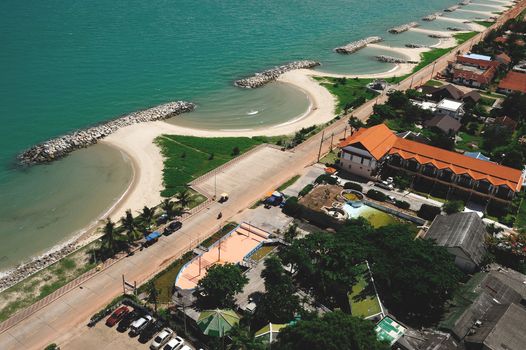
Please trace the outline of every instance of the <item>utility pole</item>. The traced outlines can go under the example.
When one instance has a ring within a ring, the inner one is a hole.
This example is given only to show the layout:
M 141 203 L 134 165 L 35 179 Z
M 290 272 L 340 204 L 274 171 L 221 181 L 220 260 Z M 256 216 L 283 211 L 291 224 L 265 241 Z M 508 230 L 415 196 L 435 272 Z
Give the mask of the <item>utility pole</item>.
M 317 160 L 317 162 L 319 162 L 321 155 L 322 146 L 324 138 L 324 131 L 323 129 L 322 134 L 320 142 L 319 150 Z
M 411 78 L 410 87 L 408 88 L 412 89 L 414 77 L 414 74 Z
M 349 127 L 345 126 L 344 133 L 344 137 L 342 138 L 346 139 L 347 128 Z
M 332 152 L 333 147 L 333 143 L 334 133 L 332 133 L 331 136 L 330 151 Z
M 437 61 L 435 61 L 433 65 L 431 76 L 431 79 L 433 79 L 434 72 Z

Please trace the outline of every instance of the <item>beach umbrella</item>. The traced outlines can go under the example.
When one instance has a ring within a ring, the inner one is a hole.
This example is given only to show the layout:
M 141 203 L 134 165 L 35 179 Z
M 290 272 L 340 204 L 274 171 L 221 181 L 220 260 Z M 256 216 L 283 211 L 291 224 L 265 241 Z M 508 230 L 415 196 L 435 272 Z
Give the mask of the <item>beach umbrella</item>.
M 240 319 L 240 316 L 232 310 L 223 310 L 218 309 L 214 310 L 208 310 L 201 312 L 197 322 L 198 326 L 204 334 L 210 336 L 223 337 L 227 333 L 228 333 L 233 326 L 239 323 Z
M 275 341 L 279 332 L 288 325 L 284 324 L 274 324 L 270 323 L 255 333 L 255 339 L 258 340 L 262 341 L 264 343 L 271 343 Z

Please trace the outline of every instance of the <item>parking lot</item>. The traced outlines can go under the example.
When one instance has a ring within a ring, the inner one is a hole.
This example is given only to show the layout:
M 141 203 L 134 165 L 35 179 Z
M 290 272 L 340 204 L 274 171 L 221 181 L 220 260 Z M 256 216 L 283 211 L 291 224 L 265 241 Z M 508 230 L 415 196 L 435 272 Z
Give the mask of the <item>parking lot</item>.
M 106 318 L 99 322 L 92 328 L 85 327 L 78 335 L 72 338 L 66 343 L 59 344 L 61 349 L 82 350 L 115 350 L 138 349 L 149 349 L 152 340 L 150 340 L 143 344 L 139 342 L 138 337 L 130 337 L 128 334 L 128 330 L 122 333 L 117 330 L 117 324 L 111 328 L 105 325 Z M 191 344 L 186 343 L 192 350 L 196 350 Z

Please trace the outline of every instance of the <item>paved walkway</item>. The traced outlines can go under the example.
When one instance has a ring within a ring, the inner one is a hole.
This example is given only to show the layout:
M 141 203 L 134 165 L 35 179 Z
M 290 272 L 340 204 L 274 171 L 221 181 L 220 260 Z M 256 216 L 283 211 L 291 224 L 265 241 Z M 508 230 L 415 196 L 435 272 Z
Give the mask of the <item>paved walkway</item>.
M 95 275 L 80 285 L 2 333 L 0 337 L 0 350 L 18 349 L 41 349 L 51 342 L 64 343 L 76 336 L 89 331 L 85 325 L 91 316 L 122 292 L 121 279 L 124 274 L 128 281 L 143 282 L 165 267 L 172 261 L 214 232 L 229 219 L 295 175 L 302 172 L 305 167 L 317 161 L 321 142 L 323 137 L 321 153 L 327 152 L 330 146 L 331 133 L 336 141 L 343 136 L 344 130 L 348 133 L 346 117 L 337 122 L 326 128 L 323 134 L 314 136 L 299 146 L 292 152 L 282 152 L 261 148 L 262 154 L 256 154 L 260 161 L 240 161 L 221 171 L 217 178 L 220 190 L 230 191 L 230 198 L 225 204 L 211 203 L 198 214 L 188 219 L 181 230 L 168 237 L 162 237 L 158 243 L 132 256 L 118 261 L 108 268 Z M 421 70 L 413 77 L 399 84 L 396 88 L 402 90 L 425 82 L 435 73 L 447 66 L 447 61 L 453 59 L 456 49 L 451 54 L 444 56 L 435 63 Z M 365 121 L 371 113 L 374 104 L 384 102 L 387 97 L 382 95 L 376 99 L 368 102 L 353 112 L 354 116 Z M 525 6 L 526 1 L 522 1 L 519 7 L 498 20 L 500 25 L 507 19 L 518 15 Z M 484 34 L 480 34 L 457 49 L 462 52 L 468 51 L 472 44 L 481 39 Z M 212 187 L 210 180 L 201 184 L 207 192 L 211 193 Z M 216 219 L 220 211 L 223 215 L 222 220 Z

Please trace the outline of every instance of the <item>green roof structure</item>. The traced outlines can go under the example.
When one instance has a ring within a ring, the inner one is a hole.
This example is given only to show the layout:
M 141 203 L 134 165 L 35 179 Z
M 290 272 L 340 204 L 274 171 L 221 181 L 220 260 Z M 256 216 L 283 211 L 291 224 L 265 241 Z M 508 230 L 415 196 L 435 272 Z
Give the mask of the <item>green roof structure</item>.
M 384 316 L 383 309 L 375 290 L 370 270 L 367 263 L 360 265 L 362 272 L 357 279 L 357 283 L 353 286 L 351 291 L 349 294 L 349 300 L 352 315 L 358 317 L 362 317 L 366 319 L 377 317 L 379 319 Z
M 232 310 L 223 310 L 218 309 L 214 310 L 208 310 L 201 312 L 197 322 L 198 326 L 204 334 L 210 336 L 223 337 L 227 333 L 228 333 L 233 326 L 239 323 L 240 320 L 240 316 Z
M 399 339 L 404 335 L 407 329 L 391 318 L 386 316 L 376 325 L 375 330 L 378 340 L 381 341 L 388 342 L 391 346 Z
M 264 343 L 271 343 L 275 341 L 279 333 L 283 328 L 287 327 L 287 324 L 274 324 L 270 323 L 255 333 L 255 339 L 262 341 Z

